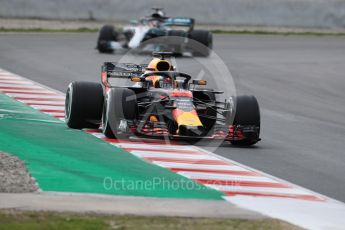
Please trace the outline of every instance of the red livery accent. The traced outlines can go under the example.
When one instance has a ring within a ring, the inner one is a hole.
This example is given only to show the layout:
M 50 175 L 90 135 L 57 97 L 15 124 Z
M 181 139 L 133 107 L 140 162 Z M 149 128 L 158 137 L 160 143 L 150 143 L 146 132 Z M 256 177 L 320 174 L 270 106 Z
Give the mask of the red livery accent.
M 46 109 L 43 109 L 39 110 L 43 112 L 54 113 L 63 113 L 66 111 L 62 110 L 58 110 Z
M 200 179 L 192 179 L 202 184 L 213 185 L 232 186 L 254 187 L 259 187 L 278 188 L 289 188 L 292 187 L 286 184 L 270 182 L 257 182 L 249 181 L 229 180 L 218 180 Z
M 188 91 L 173 91 L 168 94 L 172 97 L 188 97 L 192 98 L 193 97 L 192 92 Z
M 243 140 L 245 138 L 241 129 L 241 128 L 235 125 L 231 125 L 229 128 L 229 132 L 227 137 L 226 138 L 226 139 L 235 140 Z

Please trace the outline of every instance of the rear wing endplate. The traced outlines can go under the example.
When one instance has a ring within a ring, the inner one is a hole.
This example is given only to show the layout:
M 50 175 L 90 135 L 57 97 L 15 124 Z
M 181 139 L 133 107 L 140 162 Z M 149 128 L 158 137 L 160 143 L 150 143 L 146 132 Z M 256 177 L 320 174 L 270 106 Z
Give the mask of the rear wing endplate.
M 109 62 L 105 62 L 102 66 L 101 80 L 103 85 L 107 87 L 111 87 L 108 81 L 108 78 L 116 78 L 129 79 L 134 76 L 138 76 L 142 75 L 147 67 L 147 64 L 141 64 L 123 63 Z
M 102 73 L 105 72 L 107 76 L 107 78 L 130 78 L 133 76 L 137 76 L 143 74 L 146 68 L 147 68 L 147 64 L 137 65 L 139 64 L 125 63 L 107 62 L 106 61 L 102 67 Z

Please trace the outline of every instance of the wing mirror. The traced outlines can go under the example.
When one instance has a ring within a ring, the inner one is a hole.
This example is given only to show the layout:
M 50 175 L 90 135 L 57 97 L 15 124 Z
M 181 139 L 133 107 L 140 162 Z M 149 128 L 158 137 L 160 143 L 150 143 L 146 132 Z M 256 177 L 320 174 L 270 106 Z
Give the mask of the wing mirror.
M 206 85 L 207 83 L 207 81 L 205 80 L 194 80 L 193 79 L 192 84 L 197 85 Z
M 137 76 L 132 76 L 131 79 L 131 81 L 136 82 L 141 82 L 145 81 L 145 79 Z

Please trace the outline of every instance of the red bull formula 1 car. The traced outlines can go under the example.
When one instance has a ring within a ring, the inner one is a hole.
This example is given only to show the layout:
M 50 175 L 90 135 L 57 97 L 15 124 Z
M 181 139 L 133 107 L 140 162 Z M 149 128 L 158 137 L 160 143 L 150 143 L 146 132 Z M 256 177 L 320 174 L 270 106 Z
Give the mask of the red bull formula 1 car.
M 157 53 L 149 65 L 140 65 L 136 64 L 107 62 L 102 66 L 101 83 L 85 82 L 72 82 L 67 89 L 65 108 L 66 113 L 65 118 L 68 127 L 77 129 L 102 127 L 104 135 L 110 138 L 128 138 L 132 136 L 140 136 L 154 138 L 163 138 L 189 140 L 214 139 L 228 141 L 236 145 L 252 145 L 260 141 L 260 114 L 258 102 L 254 96 L 233 96 L 224 101 L 217 101 L 217 95 L 223 92 L 202 88 L 206 84 L 206 80 L 193 80 L 191 76 L 185 73 L 174 71 L 174 67 L 166 59 L 167 53 Z M 110 80 L 116 78 L 128 79 L 132 82 L 130 86 L 120 86 L 111 84 Z

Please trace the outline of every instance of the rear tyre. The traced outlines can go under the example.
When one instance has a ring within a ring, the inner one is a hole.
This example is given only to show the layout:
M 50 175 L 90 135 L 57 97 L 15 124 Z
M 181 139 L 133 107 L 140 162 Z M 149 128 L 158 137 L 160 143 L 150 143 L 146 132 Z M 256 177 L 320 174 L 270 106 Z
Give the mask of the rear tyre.
M 99 33 L 98 41 L 97 42 L 97 49 L 102 53 L 111 53 L 114 51 L 111 48 L 109 43 L 112 41 L 117 41 L 118 33 L 112 25 L 104 25 L 101 29 Z
M 191 47 L 193 56 L 204 57 L 205 57 L 209 56 L 213 45 L 213 37 L 211 32 L 203 30 L 192 30 L 189 35 L 189 38 L 196 41 L 200 43 L 201 44 L 191 45 Z
M 133 90 L 128 89 L 124 88 L 113 88 L 107 93 L 106 100 L 104 104 L 103 115 L 102 119 L 103 133 L 106 137 L 111 138 L 119 138 L 121 139 L 126 138 L 126 135 L 118 133 L 121 120 L 135 120 L 137 113 L 137 103 L 136 96 Z
M 259 106 L 257 100 L 254 96 L 238 96 L 236 97 L 232 97 L 234 111 L 235 113 L 231 120 L 233 120 L 232 124 L 234 125 L 249 126 L 254 126 L 259 127 L 258 133 L 256 134 L 253 133 L 253 136 L 250 136 L 243 140 L 235 141 L 229 141 L 234 145 L 245 145 L 247 146 L 256 144 L 259 140 L 260 130 L 260 113 Z
M 171 30 L 169 31 L 168 32 L 168 36 L 174 37 L 175 38 L 171 41 L 170 39 L 169 42 L 172 43 L 169 48 L 172 49 L 167 51 L 172 51 L 174 54 L 174 56 L 181 56 L 183 55 L 182 44 L 183 44 L 186 37 L 186 32 L 182 30 Z
M 98 128 L 101 122 L 102 114 L 103 101 L 104 99 L 103 94 L 103 90 L 101 84 L 97 83 L 89 82 L 72 82 L 69 86 L 66 93 L 65 106 L 65 121 L 70 128 L 78 129 L 87 128 Z

